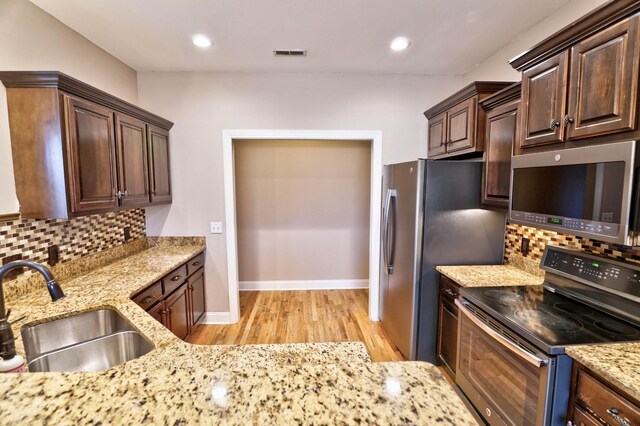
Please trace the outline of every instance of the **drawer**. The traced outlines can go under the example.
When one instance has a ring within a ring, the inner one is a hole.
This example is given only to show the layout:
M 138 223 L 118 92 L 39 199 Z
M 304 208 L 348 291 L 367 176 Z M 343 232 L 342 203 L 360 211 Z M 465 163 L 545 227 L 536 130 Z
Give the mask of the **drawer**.
M 440 285 L 440 292 L 441 296 L 452 301 L 457 298 L 458 298 L 459 294 L 459 288 L 461 287 L 447 277 L 441 276 Z
M 627 399 L 611 389 L 606 385 L 583 370 L 581 368 L 578 372 L 576 391 L 576 401 L 581 405 L 594 414 L 604 420 L 609 424 L 621 424 L 616 418 L 616 413 L 619 418 L 625 419 L 632 425 L 636 425 L 640 424 L 640 409 Z
M 188 265 L 184 264 L 164 277 L 162 280 L 164 288 L 164 296 L 168 295 L 176 289 L 183 283 L 184 283 L 187 277 L 187 266 Z
M 146 289 L 142 292 L 132 298 L 133 301 L 145 310 L 149 310 L 153 306 L 159 301 L 162 300 L 162 284 L 160 280 Z
M 205 256 L 204 252 L 198 255 L 192 259 L 187 263 L 187 272 L 189 276 L 193 274 L 195 271 L 204 266 L 205 260 Z
M 573 415 L 573 419 L 572 426 L 602 426 L 602 424 L 593 417 L 582 410 L 576 407 Z

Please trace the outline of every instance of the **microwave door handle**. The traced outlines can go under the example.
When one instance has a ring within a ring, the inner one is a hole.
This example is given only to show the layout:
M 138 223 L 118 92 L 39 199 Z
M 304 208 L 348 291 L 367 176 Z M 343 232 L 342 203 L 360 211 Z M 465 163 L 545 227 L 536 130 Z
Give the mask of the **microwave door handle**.
M 475 315 L 467 309 L 460 299 L 456 299 L 455 303 L 465 315 L 471 321 L 489 335 L 506 348 L 527 362 L 535 366 L 540 367 L 544 366 L 548 364 L 548 360 L 542 359 L 530 353 L 515 345 L 510 341 L 495 331 L 475 317 Z

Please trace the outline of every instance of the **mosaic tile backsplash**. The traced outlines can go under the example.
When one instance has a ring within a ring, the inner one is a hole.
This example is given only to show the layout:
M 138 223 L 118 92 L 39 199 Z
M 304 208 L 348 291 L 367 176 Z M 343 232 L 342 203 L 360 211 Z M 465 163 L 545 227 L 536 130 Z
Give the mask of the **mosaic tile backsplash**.
M 0 222 L 0 259 L 16 254 L 23 254 L 21 258 L 47 264 L 48 256 L 48 247 L 52 245 L 59 245 L 59 262 L 63 263 L 114 248 L 124 244 L 124 227 L 131 227 L 131 241 L 146 236 L 145 219 L 145 209 L 134 209 L 129 210 L 74 218 L 70 220 L 52 219 L 21 219 L 5 222 Z M 26 277 L 32 273 L 26 270 L 20 277 Z
M 603 255 L 617 260 L 630 261 L 640 264 L 640 251 L 624 246 L 593 240 L 586 238 L 565 234 L 561 234 L 554 231 L 544 230 L 516 224 L 507 223 L 505 237 L 505 261 L 511 264 L 513 259 L 523 258 L 526 260 L 539 263 L 542 257 L 546 244 L 550 244 L 562 247 L 581 251 L 598 255 Z M 529 248 L 529 252 L 526 256 L 522 254 L 521 247 L 522 237 L 530 239 Z

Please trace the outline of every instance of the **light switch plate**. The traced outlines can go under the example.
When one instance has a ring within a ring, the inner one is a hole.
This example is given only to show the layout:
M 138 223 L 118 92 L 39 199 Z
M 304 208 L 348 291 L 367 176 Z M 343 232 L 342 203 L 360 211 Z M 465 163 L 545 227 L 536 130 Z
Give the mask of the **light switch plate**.
M 210 222 L 210 232 L 213 234 L 222 234 L 222 222 Z

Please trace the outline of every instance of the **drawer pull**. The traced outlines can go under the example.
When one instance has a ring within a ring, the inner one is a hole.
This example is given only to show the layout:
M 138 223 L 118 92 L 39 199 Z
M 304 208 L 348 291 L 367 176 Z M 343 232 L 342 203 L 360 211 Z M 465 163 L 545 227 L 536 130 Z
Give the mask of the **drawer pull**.
M 192 264 L 193 267 L 196 267 L 200 265 L 200 262 L 198 261 L 194 262 Z
M 621 416 L 619 410 L 615 408 L 609 408 L 608 410 L 607 408 L 607 413 L 611 415 L 620 425 L 625 426 L 631 426 L 631 424 L 629 420 Z
M 146 304 L 155 299 L 155 297 L 153 296 L 148 296 L 144 298 L 141 302 L 142 304 Z
M 451 296 L 455 296 L 455 292 L 449 288 L 448 287 L 445 291 L 445 293 Z
M 177 281 L 181 279 L 181 275 L 177 275 L 173 277 L 172 276 L 171 281 L 175 281 L 173 282 Z

